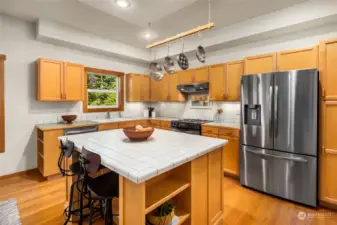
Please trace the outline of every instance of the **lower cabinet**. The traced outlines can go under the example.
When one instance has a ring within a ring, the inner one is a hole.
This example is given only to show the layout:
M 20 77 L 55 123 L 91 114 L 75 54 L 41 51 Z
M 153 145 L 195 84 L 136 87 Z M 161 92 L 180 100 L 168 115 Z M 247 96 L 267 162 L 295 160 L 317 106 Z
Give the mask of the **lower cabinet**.
M 320 162 L 319 176 L 320 178 L 320 200 L 333 205 L 337 206 L 337 180 L 336 176 L 337 166 L 337 141 L 336 137 L 337 129 L 337 102 L 323 102 L 321 105 L 322 113 L 321 117 L 322 133 L 321 137 Z
M 228 144 L 223 147 L 223 153 L 224 157 L 223 162 L 224 172 L 234 175 L 239 176 L 239 150 L 240 148 L 239 139 L 238 137 L 234 137 L 226 136 L 219 135 L 219 138 L 228 140 Z
M 37 166 L 41 174 L 45 177 L 55 175 L 60 173 L 58 166 L 58 159 L 60 154 L 59 143 L 58 137 L 64 135 L 64 131 L 62 130 L 55 130 L 45 131 L 38 129 L 37 130 Z
M 228 140 L 228 142 L 223 148 L 223 171 L 227 174 L 236 177 L 240 176 L 239 175 L 239 155 L 240 149 L 239 134 L 239 130 L 237 129 L 231 128 L 227 128 L 211 126 L 203 125 L 202 128 L 202 136 L 205 136 L 215 138 L 219 138 Z

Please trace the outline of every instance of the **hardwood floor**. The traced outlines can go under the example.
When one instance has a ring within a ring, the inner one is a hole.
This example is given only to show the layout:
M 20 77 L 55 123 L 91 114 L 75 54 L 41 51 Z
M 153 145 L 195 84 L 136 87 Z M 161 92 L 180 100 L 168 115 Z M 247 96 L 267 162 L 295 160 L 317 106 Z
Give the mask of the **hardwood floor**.
M 304 225 L 337 225 L 337 212 L 324 209 L 317 210 L 309 208 L 276 198 L 242 187 L 237 180 L 225 177 L 224 182 L 224 189 L 225 207 L 224 220 L 226 225 Z M 21 174 L 17 176 L 0 179 L 0 201 L 4 201 L 13 198 L 18 199 L 18 205 L 23 225 L 62 225 L 64 220 L 62 215 L 65 202 L 65 178 L 58 178 L 47 182 L 37 171 L 33 171 L 26 174 Z M 298 212 L 303 212 L 307 213 L 307 217 L 303 220 L 298 219 Z M 94 224 L 102 224 L 101 220 Z

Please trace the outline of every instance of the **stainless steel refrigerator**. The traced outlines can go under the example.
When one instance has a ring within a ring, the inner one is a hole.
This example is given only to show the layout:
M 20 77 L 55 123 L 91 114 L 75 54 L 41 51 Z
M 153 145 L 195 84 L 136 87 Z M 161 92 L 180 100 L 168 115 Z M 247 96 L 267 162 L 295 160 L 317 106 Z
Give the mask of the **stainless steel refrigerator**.
M 318 71 L 313 69 L 250 75 L 241 76 L 241 109 L 240 164 L 240 183 L 245 186 L 286 199 L 316 207 L 317 201 L 318 129 Z

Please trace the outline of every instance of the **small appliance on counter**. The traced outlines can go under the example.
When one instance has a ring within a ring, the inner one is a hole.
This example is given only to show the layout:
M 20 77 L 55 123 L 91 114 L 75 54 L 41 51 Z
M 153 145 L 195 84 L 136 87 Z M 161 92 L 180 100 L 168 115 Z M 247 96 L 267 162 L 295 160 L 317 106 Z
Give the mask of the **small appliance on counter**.
M 149 111 L 150 110 L 147 109 L 143 110 L 143 117 L 149 117 Z
M 148 107 L 148 117 L 151 118 L 154 111 L 154 108 L 152 107 Z

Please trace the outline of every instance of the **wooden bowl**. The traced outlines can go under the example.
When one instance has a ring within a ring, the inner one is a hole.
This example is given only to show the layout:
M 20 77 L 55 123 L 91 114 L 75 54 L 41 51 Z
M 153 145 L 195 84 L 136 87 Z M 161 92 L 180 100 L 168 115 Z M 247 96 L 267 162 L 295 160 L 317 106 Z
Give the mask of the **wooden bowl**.
M 71 124 L 75 119 L 76 121 L 77 115 L 64 115 L 62 116 L 61 116 L 64 121 L 69 124 Z
M 153 134 L 154 130 L 154 128 L 151 129 L 153 130 L 147 131 L 137 131 L 135 127 L 131 127 L 133 128 L 124 128 L 123 131 L 126 136 L 131 140 L 138 141 L 142 141 L 146 140 Z M 147 128 L 149 127 L 145 127 L 143 128 Z

